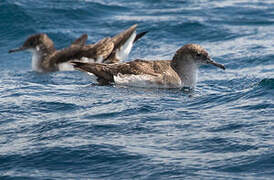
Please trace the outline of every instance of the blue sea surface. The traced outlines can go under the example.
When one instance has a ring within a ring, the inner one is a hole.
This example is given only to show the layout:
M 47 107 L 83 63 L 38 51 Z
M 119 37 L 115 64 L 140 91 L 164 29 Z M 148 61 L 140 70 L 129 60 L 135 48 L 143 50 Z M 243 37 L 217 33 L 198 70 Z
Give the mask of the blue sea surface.
M 26 0 L 0 0 L 0 7 L 0 143 L 0 179 L 133 179 L 156 180 L 177 179 L 274 179 L 274 2 L 270 0 L 259 1 L 247 0 L 238 1 L 228 0 L 219 1 L 201 0 L 142 0 L 138 1 L 120 0 L 50 0 L 46 1 Z M 150 31 L 133 48 L 128 61 L 138 58 L 149 59 L 171 59 L 178 48 L 187 43 L 198 43 L 208 50 L 212 58 L 226 66 L 225 71 L 212 66 L 204 66 L 200 68 L 198 85 L 192 93 L 181 90 L 139 88 L 115 86 L 98 86 L 92 78 L 83 72 L 73 71 L 42 74 L 31 70 L 31 54 L 27 52 L 8 54 L 8 50 L 20 46 L 29 35 L 42 32 L 48 34 L 58 49 L 66 47 L 75 39 L 85 32 L 89 35 L 88 43 L 93 43 L 107 36 L 112 36 L 136 23 L 139 25 L 137 31 Z

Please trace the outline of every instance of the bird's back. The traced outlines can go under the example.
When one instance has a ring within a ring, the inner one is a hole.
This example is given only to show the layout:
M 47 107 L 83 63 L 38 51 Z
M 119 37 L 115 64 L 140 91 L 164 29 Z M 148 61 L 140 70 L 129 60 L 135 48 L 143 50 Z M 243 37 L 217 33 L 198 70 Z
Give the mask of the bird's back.
M 180 85 L 180 79 L 176 72 L 172 68 L 170 65 L 171 60 L 159 60 L 153 61 L 139 60 L 140 59 L 129 62 L 113 64 L 86 63 L 78 62 L 73 62 L 75 68 L 79 69 L 79 70 L 87 72 L 92 73 L 97 76 L 99 83 L 104 84 L 108 84 L 114 82 L 118 84 L 127 83 L 132 83 L 138 84 L 138 82 L 145 82 L 149 85 L 158 86 L 158 87 L 163 86 L 167 86 L 176 87 Z M 140 86 L 146 86 L 144 85 L 137 85 Z

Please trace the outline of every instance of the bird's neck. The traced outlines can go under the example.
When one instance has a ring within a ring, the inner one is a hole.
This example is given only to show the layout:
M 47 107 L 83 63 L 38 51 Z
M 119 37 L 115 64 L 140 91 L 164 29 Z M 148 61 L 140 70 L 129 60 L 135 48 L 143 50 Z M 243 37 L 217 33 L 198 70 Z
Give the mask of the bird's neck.
M 181 61 L 176 61 L 172 60 L 171 64 L 172 68 L 176 71 L 179 76 L 181 80 L 183 88 L 184 87 L 188 87 L 193 88 L 196 86 L 198 75 L 198 69 L 199 67 L 194 61 L 190 60 L 183 60 L 185 61 L 179 60 Z
M 45 46 L 41 46 L 41 45 L 31 50 L 32 54 L 32 68 L 34 71 L 43 72 L 44 70 L 43 64 L 42 62 L 50 56 L 56 51 L 54 48 L 54 47 L 49 48 Z

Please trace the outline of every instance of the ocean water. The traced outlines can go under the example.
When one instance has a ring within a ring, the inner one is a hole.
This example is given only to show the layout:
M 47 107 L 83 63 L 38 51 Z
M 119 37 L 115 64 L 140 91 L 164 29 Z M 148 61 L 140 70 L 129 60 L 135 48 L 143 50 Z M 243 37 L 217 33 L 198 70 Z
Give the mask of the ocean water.
M 221 1 L 199 0 L 168 0 L 164 1 L 148 0 L 133 1 L 121 0 L 50 0 L 46 1 L 26 0 L 0 0 L 0 7 L 0 145 L 0 179 L 158 179 L 274 179 L 274 17 L 274 4 L 273 0 L 255 1 L 244 0 L 240 1 L 228 0 Z M 153 89 L 112 86 L 98 86 L 91 77 L 81 72 L 75 71 L 40 74 L 31 70 L 31 55 L 27 52 L 8 54 L 8 50 L 20 46 L 29 35 L 41 32 L 47 33 L 53 40 L 57 48 L 64 48 L 83 33 L 89 34 L 88 43 L 93 43 L 104 37 L 113 35 L 136 23 L 139 23 L 138 32 L 149 31 L 133 48 L 128 60 L 137 58 L 152 59 L 170 59 L 178 48 L 187 43 L 199 43 L 208 50 L 212 58 L 226 66 L 225 71 L 209 66 L 204 66 L 200 68 L 198 85 L 193 92 L 186 92 L 181 90 Z

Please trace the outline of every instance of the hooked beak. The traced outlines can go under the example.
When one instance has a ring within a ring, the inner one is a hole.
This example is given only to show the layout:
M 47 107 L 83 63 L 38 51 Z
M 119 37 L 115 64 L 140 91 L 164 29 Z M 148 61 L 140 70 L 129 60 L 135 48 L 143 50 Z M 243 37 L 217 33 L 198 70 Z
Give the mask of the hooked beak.
M 22 47 L 17 48 L 9 50 L 8 52 L 11 53 L 21 51 L 26 50 L 26 48 L 22 46 Z
M 207 64 L 211 64 L 224 70 L 225 70 L 225 66 L 222 64 L 220 64 L 216 62 L 210 58 L 207 59 Z

